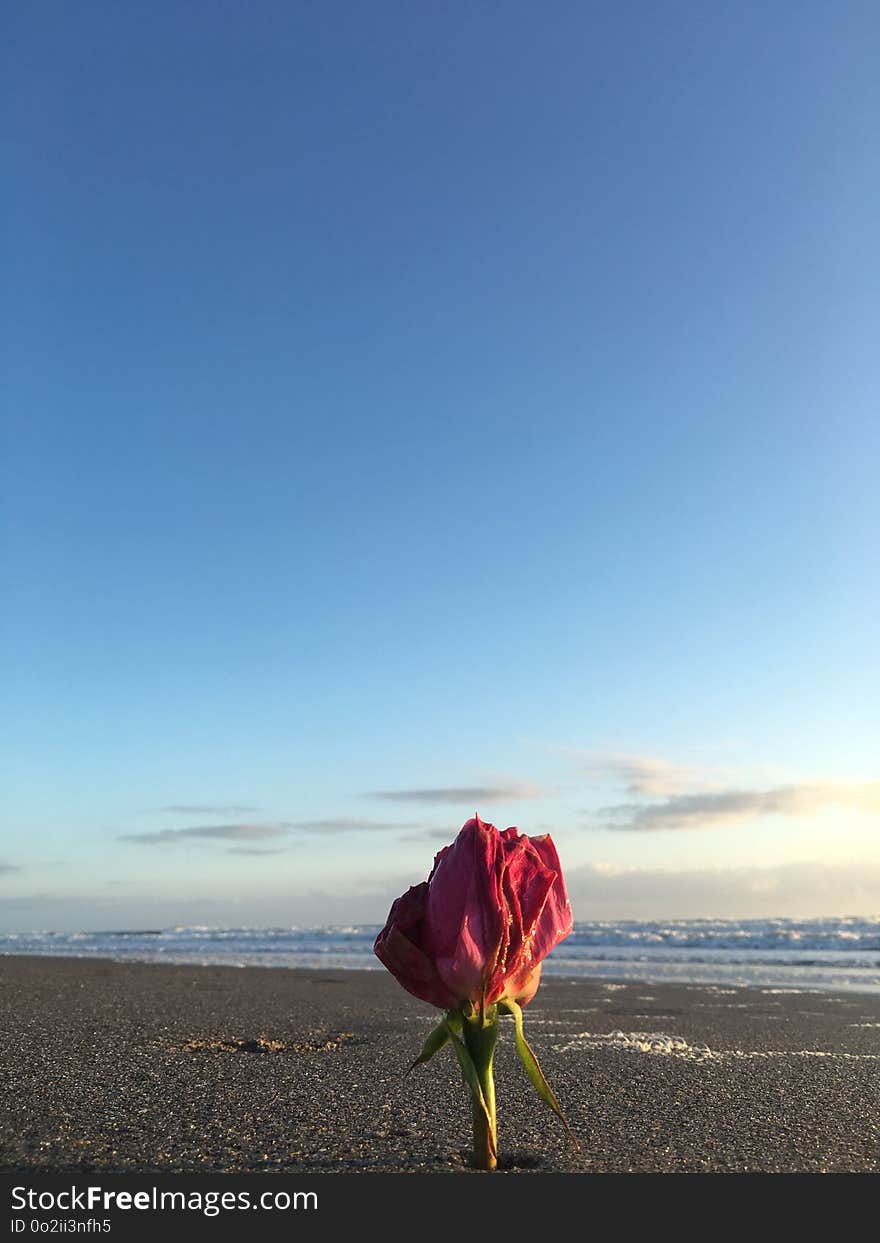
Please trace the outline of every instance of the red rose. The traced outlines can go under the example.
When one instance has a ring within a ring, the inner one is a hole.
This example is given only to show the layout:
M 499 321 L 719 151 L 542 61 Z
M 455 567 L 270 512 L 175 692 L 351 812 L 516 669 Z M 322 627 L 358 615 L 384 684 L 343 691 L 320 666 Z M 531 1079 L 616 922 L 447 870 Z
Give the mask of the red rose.
M 526 1005 L 538 988 L 542 959 L 572 931 L 572 914 L 555 846 L 548 835 L 531 838 L 511 827 L 502 832 L 476 817 L 465 824 L 452 844 L 437 853 L 429 880 L 413 887 L 393 904 L 387 923 L 375 941 L 374 952 L 405 989 L 419 998 L 445 1010 L 459 1009 L 464 1002 L 487 1006 L 504 999 Z

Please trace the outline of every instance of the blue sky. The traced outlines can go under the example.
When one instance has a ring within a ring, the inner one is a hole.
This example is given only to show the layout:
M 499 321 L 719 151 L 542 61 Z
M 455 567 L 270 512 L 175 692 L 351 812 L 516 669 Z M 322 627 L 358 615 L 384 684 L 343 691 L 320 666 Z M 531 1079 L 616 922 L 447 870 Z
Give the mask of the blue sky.
M 434 850 L 471 814 L 555 836 L 580 916 L 880 912 L 878 677 L 878 209 L 880 205 L 880 16 L 874 4 L 448 4 L 261 3 L 31 5 L 10 15 L 2 58 L 4 215 L 2 506 L 6 596 L 0 627 L 4 711 L 0 926 L 11 928 L 381 919 L 401 887 L 425 877 Z

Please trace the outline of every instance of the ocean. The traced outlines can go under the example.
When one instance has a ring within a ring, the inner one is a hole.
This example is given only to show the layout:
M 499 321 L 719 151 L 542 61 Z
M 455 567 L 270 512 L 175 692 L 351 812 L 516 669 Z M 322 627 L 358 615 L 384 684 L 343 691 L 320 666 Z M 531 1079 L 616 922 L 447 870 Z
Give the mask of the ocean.
M 791 919 L 626 921 L 577 922 L 574 932 L 545 960 L 546 975 L 652 982 L 703 983 L 731 986 L 747 985 L 787 991 L 829 990 L 880 992 L 880 917 L 800 920 Z M 110 958 L 114 960 L 242 966 L 384 970 L 371 951 L 378 925 L 272 928 L 183 926 L 161 929 L 59 933 L 46 931 L 0 935 L 0 954 L 28 954 Z

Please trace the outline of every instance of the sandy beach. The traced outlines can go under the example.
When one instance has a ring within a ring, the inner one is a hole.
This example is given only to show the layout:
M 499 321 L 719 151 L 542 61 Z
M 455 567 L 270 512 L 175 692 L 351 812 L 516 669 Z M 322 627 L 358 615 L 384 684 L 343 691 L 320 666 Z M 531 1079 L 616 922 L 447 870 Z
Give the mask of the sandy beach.
M 4 1033 L 0 1069 L 7 1086 L 2 1121 L 2 1169 L 50 1172 L 468 1172 L 469 1102 L 450 1050 L 403 1077 L 436 1013 L 409 996 L 385 973 L 158 965 L 34 957 L 0 958 L 0 1006 Z M 880 996 L 550 979 L 526 1011 L 526 1031 L 582 1145 L 577 1152 L 534 1094 L 513 1052 L 512 1031 L 503 1027 L 497 1059 L 500 1152 L 505 1170 L 518 1172 L 689 1171 L 877 1171 L 880 1167 Z

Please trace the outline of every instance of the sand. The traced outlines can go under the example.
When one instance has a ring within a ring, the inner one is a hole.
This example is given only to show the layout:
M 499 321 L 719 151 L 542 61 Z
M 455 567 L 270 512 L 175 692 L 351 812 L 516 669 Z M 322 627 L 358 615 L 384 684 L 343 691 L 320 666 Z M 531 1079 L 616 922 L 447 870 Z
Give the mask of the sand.
M 5 1088 L 0 1127 L 0 1167 L 5 1172 L 427 1172 L 468 1174 L 469 1100 L 450 1049 L 404 1077 L 437 1012 L 410 997 L 386 973 L 177 966 L 30 957 L 0 958 L 0 1080 Z M 504 1020 L 497 1058 L 499 1149 L 506 1172 L 703 1171 L 877 1171 L 880 1167 L 880 996 L 661 985 L 547 978 L 526 1013 L 526 1032 L 582 1146 L 576 1151 L 533 1090 L 515 1056 L 509 1020 Z

